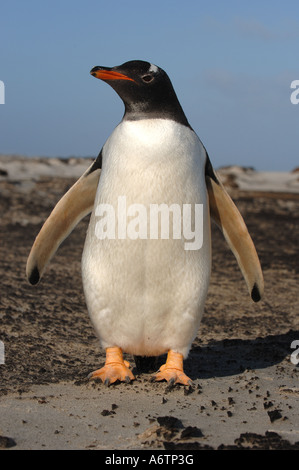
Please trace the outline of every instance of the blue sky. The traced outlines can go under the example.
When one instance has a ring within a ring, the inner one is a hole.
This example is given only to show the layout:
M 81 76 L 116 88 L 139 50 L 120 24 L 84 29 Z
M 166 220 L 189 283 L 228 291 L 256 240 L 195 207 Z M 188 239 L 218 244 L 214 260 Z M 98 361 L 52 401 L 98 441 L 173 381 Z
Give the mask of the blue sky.
M 0 7 L 0 79 L 5 83 L 5 104 L 0 104 L 0 153 L 34 156 L 96 156 L 106 140 L 123 115 L 123 104 L 114 91 L 106 84 L 90 76 L 89 71 L 95 65 L 115 66 L 132 59 L 147 60 L 162 67 L 169 75 L 190 123 L 205 145 L 215 168 L 232 164 L 252 166 L 259 170 L 288 171 L 299 165 L 298 144 L 299 106 L 291 103 L 291 82 L 299 78 L 299 2 L 295 0 L 224 1 L 214 0 L 156 1 L 50 0 L 2 0 Z

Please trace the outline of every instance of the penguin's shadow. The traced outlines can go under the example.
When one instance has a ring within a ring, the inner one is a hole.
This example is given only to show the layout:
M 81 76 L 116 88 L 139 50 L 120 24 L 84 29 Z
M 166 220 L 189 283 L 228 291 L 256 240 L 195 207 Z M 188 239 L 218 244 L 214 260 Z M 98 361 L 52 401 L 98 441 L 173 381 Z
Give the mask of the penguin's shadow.
M 231 376 L 239 374 L 248 369 L 254 370 L 263 369 L 281 363 L 286 357 L 290 358 L 294 349 L 291 348 L 291 343 L 295 340 L 299 340 L 299 331 L 291 330 L 284 334 L 274 335 L 270 335 L 253 339 L 226 339 L 219 341 L 211 341 L 207 345 L 201 346 L 194 344 L 184 365 L 185 373 L 194 380 L 206 378 Z

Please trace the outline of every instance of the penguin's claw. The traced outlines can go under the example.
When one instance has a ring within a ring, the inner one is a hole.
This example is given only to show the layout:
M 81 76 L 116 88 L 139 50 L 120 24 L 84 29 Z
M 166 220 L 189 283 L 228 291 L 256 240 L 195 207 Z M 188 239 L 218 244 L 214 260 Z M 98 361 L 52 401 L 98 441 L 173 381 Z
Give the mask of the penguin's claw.
M 153 376 L 153 381 L 160 381 L 165 380 L 168 382 L 168 386 L 172 387 L 176 384 L 188 385 L 192 385 L 193 383 L 189 377 L 184 373 L 183 368 L 183 356 L 179 353 L 169 350 L 166 363 L 160 367 L 159 371 Z
M 159 371 L 154 375 L 154 380 L 157 381 L 167 380 L 169 386 L 171 387 L 175 385 L 176 384 L 188 385 L 192 385 L 193 383 L 191 380 L 183 371 L 166 367 L 165 368 L 166 364 L 165 365 L 161 367 Z
M 107 365 L 93 372 L 89 375 L 89 379 L 95 379 L 100 378 L 106 387 L 112 384 L 118 380 L 126 383 L 130 383 L 130 381 L 136 379 L 132 373 L 129 368 L 127 368 L 125 364 L 120 364 L 116 363 Z
M 114 347 L 112 348 L 106 348 L 106 360 L 105 364 L 102 368 L 92 372 L 89 376 L 90 379 L 95 379 L 100 378 L 106 387 L 118 380 L 126 383 L 130 383 L 130 381 L 136 379 L 129 368 L 130 366 L 129 362 L 123 360 L 121 348 Z

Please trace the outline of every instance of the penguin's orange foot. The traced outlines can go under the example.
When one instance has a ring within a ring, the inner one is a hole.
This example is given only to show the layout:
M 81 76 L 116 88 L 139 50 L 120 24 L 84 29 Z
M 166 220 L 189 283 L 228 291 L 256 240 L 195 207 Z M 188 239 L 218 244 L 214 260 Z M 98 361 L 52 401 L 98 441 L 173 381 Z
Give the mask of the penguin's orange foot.
M 168 385 L 173 385 L 177 383 L 184 385 L 192 385 L 193 383 L 191 379 L 184 373 L 183 368 L 183 358 L 182 354 L 174 352 L 175 351 L 169 350 L 166 363 L 160 367 L 159 371 L 153 376 L 153 380 L 158 381 L 166 380 L 170 384 Z
M 93 372 L 89 376 L 90 379 L 100 378 L 104 384 L 108 386 L 118 380 L 128 383 L 135 378 L 130 369 L 129 370 L 130 364 L 126 361 L 124 361 L 121 349 L 117 347 L 106 348 L 106 361 L 104 367 Z

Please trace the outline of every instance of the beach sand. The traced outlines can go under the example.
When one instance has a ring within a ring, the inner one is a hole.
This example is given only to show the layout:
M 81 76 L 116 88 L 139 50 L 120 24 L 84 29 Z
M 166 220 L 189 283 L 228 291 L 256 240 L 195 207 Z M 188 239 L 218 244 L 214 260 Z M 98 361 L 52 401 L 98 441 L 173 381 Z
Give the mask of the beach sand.
M 104 363 L 104 353 L 99 345 L 87 313 L 82 287 L 80 261 L 89 218 L 85 218 L 63 244 L 47 268 L 40 285 L 33 287 L 28 284 L 25 275 L 26 260 L 35 237 L 43 223 L 58 200 L 91 163 L 88 159 L 31 158 L 16 156 L 1 156 L 0 160 L 1 256 L 0 339 L 5 348 L 5 363 L 0 365 L 0 449 L 64 449 L 127 450 L 142 449 L 175 451 L 205 449 L 278 449 L 299 448 L 299 366 L 295 364 L 292 343 L 299 340 L 298 293 L 298 248 L 299 172 L 282 173 L 258 172 L 248 168 L 232 167 L 218 169 L 223 181 L 245 219 L 261 260 L 265 281 L 265 296 L 258 305 L 252 302 L 237 264 L 219 230 L 213 225 L 213 268 L 210 289 L 201 326 L 185 365 L 185 371 L 194 381 L 194 387 L 175 386 L 170 390 L 164 382 L 152 383 L 149 374 L 136 372 L 133 358 L 127 355 L 137 379 L 131 384 L 119 383 L 106 388 L 102 383 L 87 381 L 86 376 Z

